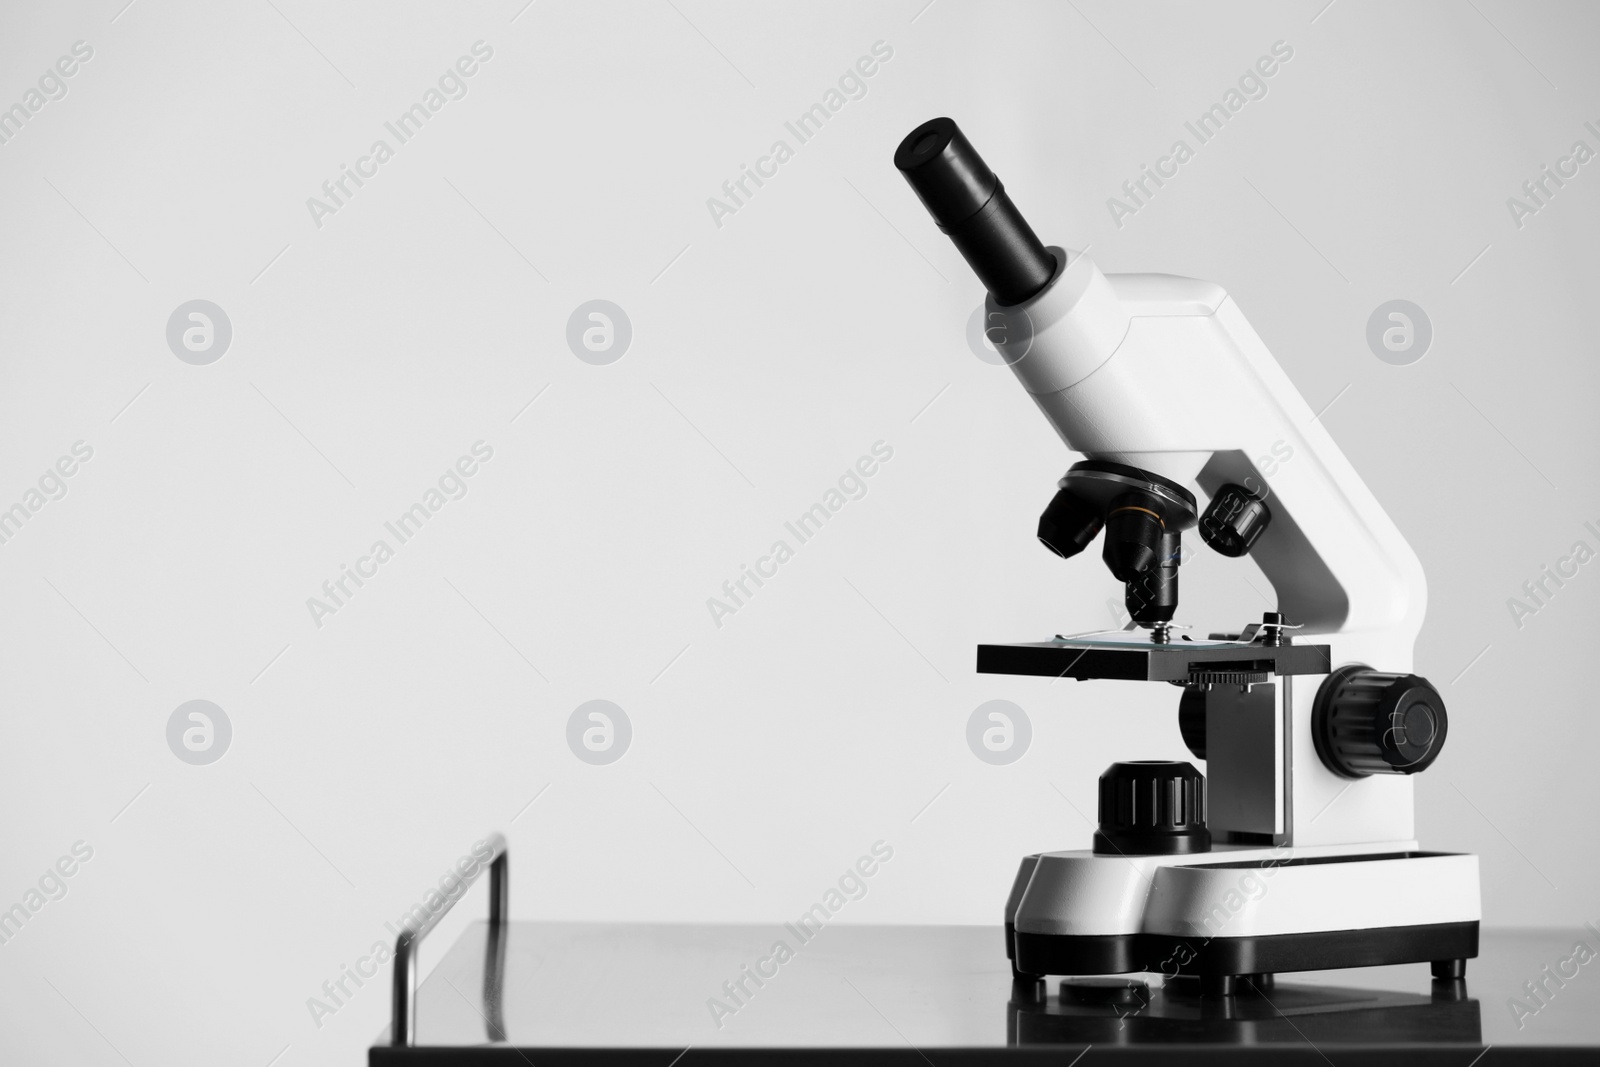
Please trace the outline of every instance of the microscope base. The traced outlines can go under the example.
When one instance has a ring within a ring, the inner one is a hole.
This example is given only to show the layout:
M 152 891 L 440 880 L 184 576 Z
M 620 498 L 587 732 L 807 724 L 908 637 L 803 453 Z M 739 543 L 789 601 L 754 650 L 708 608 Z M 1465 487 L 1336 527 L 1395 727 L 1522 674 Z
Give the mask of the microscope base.
M 1466 960 L 1478 956 L 1479 923 L 1475 921 L 1414 926 L 1329 931 L 1261 936 L 1200 938 L 1153 934 L 1103 935 L 1060 935 L 1018 934 L 1008 926 L 1014 973 L 1025 980 L 1036 975 L 1096 975 L 1147 972 L 1173 977 L 1212 978 L 1429 962 L 1462 978 Z
M 1085 852 L 1045 853 L 1024 859 L 1007 906 L 1006 944 L 1016 977 L 1025 981 L 1037 975 L 1099 975 L 1141 972 L 1202 978 L 1208 988 L 1224 993 L 1234 976 L 1429 962 L 1439 977 L 1461 977 L 1467 959 L 1477 957 L 1480 910 L 1476 856 L 1420 852 L 1412 841 L 1352 850 L 1353 846 L 1254 848 L 1227 845 L 1208 853 L 1164 856 L 1108 856 Z

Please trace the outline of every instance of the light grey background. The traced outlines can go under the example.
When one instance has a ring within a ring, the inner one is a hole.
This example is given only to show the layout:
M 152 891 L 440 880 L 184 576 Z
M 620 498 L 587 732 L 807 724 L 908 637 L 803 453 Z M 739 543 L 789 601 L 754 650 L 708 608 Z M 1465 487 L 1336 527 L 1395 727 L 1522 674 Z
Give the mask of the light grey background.
M 974 676 L 973 645 L 1106 626 L 1118 588 L 1092 557 L 1063 564 L 1035 544 L 1032 525 L 1070 459 L 1006 369 L 976 359 L 964 337 L 980 288 L 889 163 L 902 134 L 940 113 L 959 120 L 1046 240 L 1090 249 L 1106 270 L 1169 271 L 1224 283 L 1417 549 L 1431 584 L 1417 667 L 1443 687 L 1454 719 L 1448 749 L 1417 787 L 1424 845 L 1481 853 L 1488 923 L 1567 926 L 1595 918 L 1593 653 L 1600 564 L 1587 565 L 1519 628 L 1506 602 L 1600 523 L 1594 419 L 1600 163 L 1591 163 L 1518 229 L 1505 202 L 1600 121 L 1596 10 L 1581 3 L 1110 4 L 578 2 L 425 3 L 107 1 L 7 7 L 0 30 L 0 104 L 11 105 L 79 39 L 95 54 L 1 151 L 0 506 L 11 506 L 79 439 L 94 455 L 0 552 L 0 694 L 5 711 L 0 906 L 10 907 L 78 840 L 94 854 L 0 951 L 4 1059 L 64 1063 L 355 1063 L 387 1019 L 386 969 L 318 1027 L 306 1005 L 487 830 L 510 836 L 516 917 L 775 921 L 796 915 L 878 838 L 896 851 L 844 921 L 995 922 L 1019 855 L 1088 844 L 1096 775 L 1115 758 L 1183 757 L 1170 688 Z M 1139 213 L 1115 226 L 1105 203 L 1281 39 L 1294 57 Z M 894 458 L 735 615 L 714 626 L 705 603 L 881 439 Z M 335 615 L 314 626 L 306 603 L 480 439 L 494 458 Z M 307 202 L 480 39 L 494 56 L 337 214 L 314 226 Z M 894 56 L 737 214 L 715 225 L 705 203 L 880 40 Z M 1185 570 L 1182 618 L 1202 629 L 1241 622 L 1266 607 L 1259 572 L 1202 550 Z M 1435 337 L 1421 362 L 1394 367 L 1366 347 L 1368 315 L 1394 298 L 1425 308 Z M 566 348 L 568 315 L 595 298 L 624 307 L 634 334 L 624 359 L 595 367 Z M 979 761 L 965 741 L 973 709 L 1001 698 L 1027 710 L 1033 747 L 1009 766 Z M 180 362 L 164 338 L 174 308 L 213 300 L 232 320 L 232 347 L 208 367 Z M 626 709 L 632 748 L 609 766 L 581 762 L 565 744 L 568 716 L 595 698 Z M 231 750 L 209 766 L 181 762 L 165 740 L 173 709 L 203 698 L 230 716 Z M 483 905 L 480 887 L 436 935 L 442 945 Z

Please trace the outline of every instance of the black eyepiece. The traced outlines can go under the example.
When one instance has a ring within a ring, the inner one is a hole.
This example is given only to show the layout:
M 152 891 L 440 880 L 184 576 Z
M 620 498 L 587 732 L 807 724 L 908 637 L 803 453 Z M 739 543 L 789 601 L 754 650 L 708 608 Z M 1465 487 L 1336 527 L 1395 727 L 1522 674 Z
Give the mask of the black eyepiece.
M 895 166 L 903 173 L 938 225 L 947 232 L 978 213 L 988 202 L 999 186 L 998 180 L 969 143 L 953 120 L 941 117 L 920 125 L 903 140 L 894 157 Z
M 893 160 L 939 226 L 950 237 L 979 278 L 1000 305 L 1011 306 L 1027 300 L 1045 288 L 1053 277 L 1057 264 L 1016 209 L 998 179 L 972 147 L 953 120 L 942 116 L 918 126 L 901 142 Z

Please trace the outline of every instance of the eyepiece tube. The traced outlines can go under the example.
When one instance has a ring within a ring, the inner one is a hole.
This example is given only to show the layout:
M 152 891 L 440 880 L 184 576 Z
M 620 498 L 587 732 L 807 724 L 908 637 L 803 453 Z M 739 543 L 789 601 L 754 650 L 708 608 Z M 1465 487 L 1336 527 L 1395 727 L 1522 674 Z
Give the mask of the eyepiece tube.
M 893 160 L 943 232 L 949 236 L 998 304 L 1009 307 L 1027 300 L 1045 288 L 1055 273 L 1056 263 L 1016 209 L 999 180 L 972 147 L 953 120 L 942 116 L 918 126 L 901 142 Z

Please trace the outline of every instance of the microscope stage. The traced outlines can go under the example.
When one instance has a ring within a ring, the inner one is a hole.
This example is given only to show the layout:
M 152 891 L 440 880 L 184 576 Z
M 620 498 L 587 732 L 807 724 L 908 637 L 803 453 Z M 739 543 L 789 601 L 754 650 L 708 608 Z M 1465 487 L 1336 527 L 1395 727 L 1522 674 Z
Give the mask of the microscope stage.
M 1332 667 L 1328 645 L 1304 644 L 1268 645 L 1260 642 L 1175 640 L 1156 644 L 1142 631 L 1116 631 L 1111 633 L 1060 638 L 1048 642 L 978 646 L 977 672 L 984 673 L 1095 679 L 1165 681 L 1266 682 L 1273 675 L 1327 674 Z

